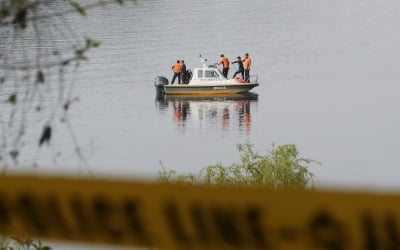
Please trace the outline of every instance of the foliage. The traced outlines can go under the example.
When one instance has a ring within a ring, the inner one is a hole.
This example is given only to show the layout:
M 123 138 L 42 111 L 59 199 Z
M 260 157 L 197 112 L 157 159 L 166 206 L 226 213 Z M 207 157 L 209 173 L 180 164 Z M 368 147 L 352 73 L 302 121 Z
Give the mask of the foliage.
M 51 250 L 51 247 L 42 245 L 41 241 L 37 240 L 34 240 L 30 238 L 16 237 L 11 237 L 9 238 L 0 238 L 0 250 Z
M 86 167 L 86 162 L 73 131 L 69 115 L 69 110 L 79 99 L 73 96 L 74 85 L 80 64 L 88 58 L 87 54 L 92 49 L 100 46 L 100 42 L 86 36 L 78 34 L 75 27 L 71 27 L 68 19 L 86 17 L 90 9 L 114 3 L 121 4 L 127 1 L 119 0 L 93 0 L 89 1 L 63 0 L 50 1 L 46 0 L 0 0 L 0 100 L 3 104 L 0 111 L 0 165 L 5 173 L 10 162 L 17 164 L 23 147 L 32 145 L 32 138 L 35 138 L 33 142 L 39 150 L 52 141 L 57 127 L 65 128 L 70 135 L 72 144 L 77 156 Z M 61 155 L 56 149 L 52 149 L 56 156 Z
M 183 184 L 200 183 L 216 185 L 264 185 L 276 188 L 288 187 L 293 188 L 304 188 L 311 184 L 314 176 L 308 169 L 308 164 L 317 163 L 316 161 L 304 158 L 299 158 L 297 149 L 294 144 L 290 144 L 278 146 L 277 148 L 273 147 L 272 151 L 264 155 L 261 155 L 253 150 L 253 146 L 248 143 L 238 144 L 237 147 L 240 154 L 240 162 L 225 166 L 221 163 L 208 166 L 202 169 L 199 174 L 178 174 L 173 170 L 166 170 L 163 165 L 160 172 L 158 180 L 162 182 L 171 182 Z
M 56 121 L 61 121 L 71 135 L 78 156 L 86 165 L 72 130 L 68 114 L 71 105 L 78 100 L 73 94 L 75 74 L 81 62 L 88 59 L 87 53 L 90 49 L 99 47 L 100 42 L 90 38 L 77 36 L 67 20 L 66 15 L 72 16 L 76 13 L 81 16 L 86 16 L 89 9 L 112 3 L 123 4 L 124 0 L 100 0 L 84 1 L 66 0 L 49 1 L 45 0 L 0 0 L 0 100 L 2 104 L 0 108 L 0 166 L 5 174 L 10 160 L 16 163 L 23 146 L 32 142 L 24 141 L 29 129 L 33 130 L 34 123 L 38 123 L 41 128 L 36 136 L 38 147 L 49 143 L 52 138 Z M 28 238 L 13 237 L 9 238 L 0 238 L 0 250 L 47 250 L 52 248 L 42 245 L 40 241 Z M 27 117 L 30 113 L 34 117 Z

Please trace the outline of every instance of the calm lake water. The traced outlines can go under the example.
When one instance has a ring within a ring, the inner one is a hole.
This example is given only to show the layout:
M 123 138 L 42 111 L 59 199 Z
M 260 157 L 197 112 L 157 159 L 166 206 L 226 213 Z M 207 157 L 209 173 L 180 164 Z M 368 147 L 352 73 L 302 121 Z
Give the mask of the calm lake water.
M 90 52 L 90 60 L 79 68 L 74 93 L 80 99 L 71 108 L 72 122 L 76 136 L 88 156 L 89 165 L 94 175 L 130 178 L 155 178 L 161 168 L 160 163 L 179 172 L 198 172 L 202 167 L 219 162 L 230 164 L 240 159 L 235 144 L 250 141 L 259 152 L 267 152 L 275 145 L 296 143 L 301 156 L 319 161 L 323 164 L 311 166 L 317 186 L 331 186 L 338 188 L 398 189 L 400 173 L 398 153 L 400 146 L 399 86 L 400 72 L 400 2 L 396 0 L 336 0 L 278 0 L 228 1 L 146 0 L 134 5 L 92 9 L 87 18 L 66 17 L 74 32 L 102 41 L 101 47 Z M 232 60 L 247 52 L 251 55 L 253 63 L 251 73 L 259 76 L 260 86 L 252 90 L 258 97 L 235 99 L 216 98 L 206 99 L 185 99 L 173 98 L 157 101 L 153 84 L 155 76 L 162 75 L 172 79 L 171 64 L 178 59 L 184 59 L 189 69 L 199 66 L 199 54 L 215 63 L 222 53 Z M 43 149 L 38 159 L 40 166 L 33 170 L 30 164 L 31 158 L 22 159 L 19 167 L 13 167 L 11 171 L 32 171 L 36 173 L 83 174 L 87 172 L 77 167 L 69 136 L 61 132 L 53 140 L 64 152 L 54 164 L 52 160 L 54 151 Z

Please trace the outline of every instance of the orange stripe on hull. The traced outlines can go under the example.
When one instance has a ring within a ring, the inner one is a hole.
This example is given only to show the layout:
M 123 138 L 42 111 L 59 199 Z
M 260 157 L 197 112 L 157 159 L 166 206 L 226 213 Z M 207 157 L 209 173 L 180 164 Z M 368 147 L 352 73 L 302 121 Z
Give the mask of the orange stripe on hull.
M 179 91 L 169 90 L 164 93 L 168 95 L 170 94 L 173 95 L 207 95 L 216 94 L 214 95 L 223 94 L 233 94 L 237 93 L 246 92 L 250 90 L 251 89 L 231 89 L 229 90 L 220 90 L 202 91 Z

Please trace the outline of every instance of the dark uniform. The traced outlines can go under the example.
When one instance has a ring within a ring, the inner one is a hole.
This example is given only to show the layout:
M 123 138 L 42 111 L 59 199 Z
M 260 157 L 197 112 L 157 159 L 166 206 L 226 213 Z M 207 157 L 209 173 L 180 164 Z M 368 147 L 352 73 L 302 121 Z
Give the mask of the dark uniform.
M 183 84 L 187 84 L 188 83 L 187 78 L 187 71 L 186 66 L 183 59 L 182 61 L 181 59 L 181 74 L 182 82 Z
M 240 73 L 242 76 L 243 79 L 244 77 L 244 70 L 243 63 L 240 56 L 237 57 L 238 60 L 233 62 L 232 63 L 232 64 L 236 63 L 238 64 L 238 68 L 236 72 L 234 73 L 233 77 L 234 79 L 236 75 Z

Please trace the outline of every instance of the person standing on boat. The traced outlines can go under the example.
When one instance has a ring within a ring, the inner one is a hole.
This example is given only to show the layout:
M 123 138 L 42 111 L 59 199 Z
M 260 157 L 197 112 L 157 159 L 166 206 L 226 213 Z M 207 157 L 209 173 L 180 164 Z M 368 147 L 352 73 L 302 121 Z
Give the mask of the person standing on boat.
M 222 54 L 220 56 L 220 61 L 216 64 L 220 65 L 221 63 L 223 67 L 223 71 L 222 72 L 224 77 L 227 78 L 229 69 L 229 59 Z
M 232 78 L 235 78 L 236 75 L 240 73 L 243 79 L 244 79 L 244 70 L 243 63 L 240 56 L 238 56 L 236 61 L 233 61 L 232 64 L 236 63 L 238 64 L 238 68 L 236 72 L 234 74 Z
M 248 53 L 245 53 L 245 56 L 243 60 L 242 59 L 244 70 L 245 80 L 246 82 L 250 82 L 250 73 L 249 75 L 251 63 L 251 58 L 250 58 Z
M 174 73 L 171 83 L 172 84 L 173 84 L 177 76 L 178 78 L 178 84 L 181 84 L 181 79 L 182 67 L 180 63 L 180 59 L 179 61 L 178 59 L 176 63 L 172 65 L 172 69 Z
M 186 66 L 184 62 L 184 60 L 179 61 L 181 62 L 181 76 L 182 82 L 183 84 L 187 84 L 187 71 Z

